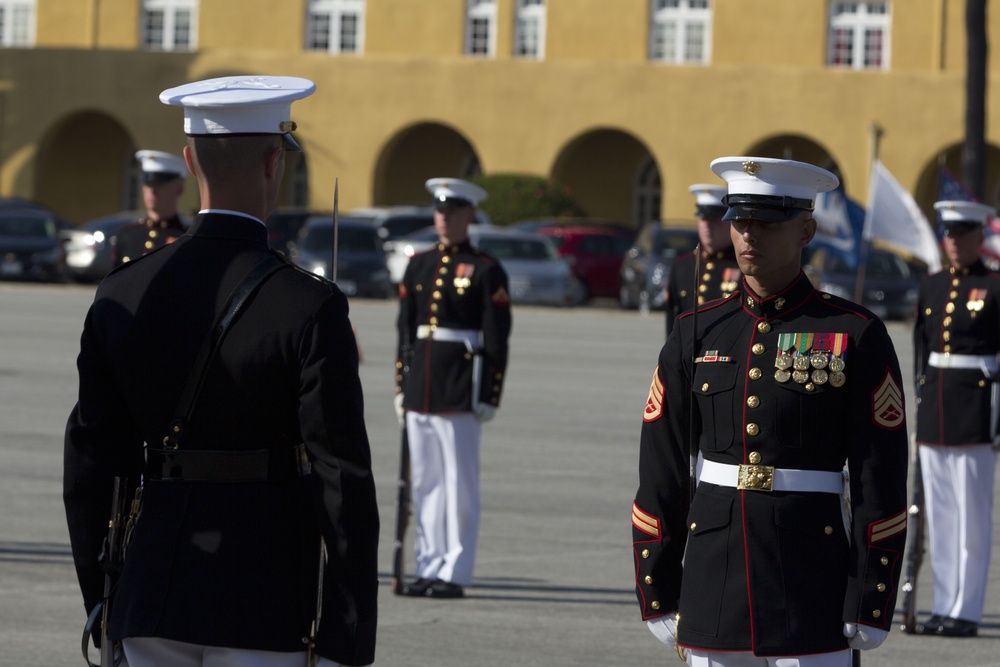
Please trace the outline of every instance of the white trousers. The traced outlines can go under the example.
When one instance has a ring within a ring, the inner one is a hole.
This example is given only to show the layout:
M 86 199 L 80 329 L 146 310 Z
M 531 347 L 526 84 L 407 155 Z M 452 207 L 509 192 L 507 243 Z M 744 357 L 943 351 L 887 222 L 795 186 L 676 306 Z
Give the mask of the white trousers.
M 846 650 L 826 653 L 797 656 L 755 656 L 751 651 L 712 651 L 688 650 L 688 657 L 687 664 L 693 667 L 851 667 L 852 663 L 851 650 Z
M 478 536 L 480 511 L 479 473 L 481 426 L 472 413 L 457 413 L 445 415 L 431 415 L 407 411 L 406 415 L 411 466 L 411 489 L 417 523 L 415 552 L 418 577 L 441 580 L 464 586 L 471 584 Z
M 933 614 L 960 619 L 977 623 L 982 621 L 992 542 L 992 517 L 996 454 L 989 444 L 953 446 L 933 446 L 920 444 L 919 451 L 922 473 L 926 523 L 929 538 L 933 583 Z
M 206 646 L 153 637 L 124 638 L 123 645 L 128 667 L 307 667 L 307 653 L 303 651 L 290 653 Z M 318 663 L 319 667 L 339 667 L 340 664 L 321 657 Z

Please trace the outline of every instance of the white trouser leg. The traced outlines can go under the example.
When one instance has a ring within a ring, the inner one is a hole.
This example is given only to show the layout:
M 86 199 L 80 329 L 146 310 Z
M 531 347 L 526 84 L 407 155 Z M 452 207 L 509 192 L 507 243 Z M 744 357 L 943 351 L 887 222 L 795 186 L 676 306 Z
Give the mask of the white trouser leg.
M 406 415 L 411 469 L 411 493 L 416 521 L 416 534 L 415 549 L 416 573 L 419 578 L 435 579 L 443 564 L 446 548 L 445 525 L 443 518 L 445 502 L 445 488 L 440 482 L 444 474 L 444 461 L 437 434 L 428 415 L 408 411 Z
M 123 645 L 128 663 L 128 667 L 306 667 L 307 652 L 279 652 L 206 646 L 153 637 L 136 637 L 123 640 Z M 338 667 L 338 663 L 320 658 L 319 667 Z
M 444 510 L 447 543 L 443 565 L 437 574 L 440 579 L 464 586 L 471 584 L 478 537 L 480 509 L 479 474 L 479 459 L 481 435 L 481 425 L 472 413 L 462 413 L 442 418 L 434 423 L 441 441 L 444 466 L 445 505 Z
M 756 656 L 751 651 L 709 651 L 689 650 L 687 664 L 693 667 L 851 667 L 852 659 L 850 650 L 800 656 L 762 657 Z
M 995 478 L 996 456 L 990 445 L 942 446 L 923 446 L 919 448 L 923 473 L 925 508 L 931 555 L 934 595 L 933 614 L 980 623 L 982 619 L 991 548 L 993 491 Z

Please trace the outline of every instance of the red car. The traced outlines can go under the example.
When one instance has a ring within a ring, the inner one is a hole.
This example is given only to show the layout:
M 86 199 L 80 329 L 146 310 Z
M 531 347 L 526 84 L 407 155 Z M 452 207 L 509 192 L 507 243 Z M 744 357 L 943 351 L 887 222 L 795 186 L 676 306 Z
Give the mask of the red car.
M 635 231 L 624 227 L 589 225 L 559 225 L 538 228 L 535 233 L 550 237 L 557 247 L 559 254 L 567 259 L 585 289 L 584 300 L 601 297 L 618 298 L 620 286 L 620 269 L 624 255 L 630 247 Z

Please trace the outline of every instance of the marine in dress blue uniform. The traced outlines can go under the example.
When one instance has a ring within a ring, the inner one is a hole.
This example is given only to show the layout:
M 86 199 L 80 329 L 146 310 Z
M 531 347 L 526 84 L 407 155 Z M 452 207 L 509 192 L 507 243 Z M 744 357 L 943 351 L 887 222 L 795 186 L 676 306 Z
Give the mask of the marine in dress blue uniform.
M 476 185 L 457 179 L 435 178 L 425 184 L 435 199 L 435 224 L 440 240 L 434 248 L 411 257 L 399 289 L 398 346 L 395 407 L 407 430 L 410 451 L 412 496 L 417 522 L 415 553 L 417 580 L 404 586 L 403 595 L 444 598 L 461 597 L 472 580 L 478 536 L 480 511 L 479 468 L 481 424 L 492 419 L 500 403 L 508 355 L 508 343 L 512 322 L 507 273 L 496 259 L 470 245 L 467 229 L 474 219 L 476 205 L 487 193 Z
M 194 83 L 162 92 L 161 102 L 185 107 L 186 159 L 198 177 L 202 206 L 190 232 L 168 246 L 116 268 L 100 284 L 84 325 L 79 356 L 79 399 L 68 420 L 65 439 L 64 496 L 74 560 L 88 613 L 103 594 L 103 574 L 97 560 L 110 517 L 113 477 L 144 478 L 142 507 L 113 599 L 109 636 L 122 642 L 130 667 L 179 666 L 302 667 L 319 596 L 322 614 L 313 641 L 320 665 L 369 665 L 375 660 L 378 516 L 355 341 L 346 298 L 335 284 L 293 267 L 268 247 L 264 220 L 277 198 L 286 150 L 297 147 L 290 135 L 290 104 L 313 93 L 313 82 L 300 78 L 235 76 Z M 243 306 L 208 371 L 182 444 L 168 455 L 179 465 L 165 465 L 164 440 L 200 350 L 218 312 L 242 277 L 263 260 L 276 261 L 280 267 Z M 321 537 L 327 553 L 319 589 Z M 301 465 L 303 450 L 312 468 Z
M 739 287 L 740 273 L 729 234 L 729 222 L 722 220 L 727 209 L 721 201 L 727 192 L 726 187 L 707 184 L 696 184 L 689 187 L 689 191 L 695 197 L 699 244 L 698 250 L 677 256 L 672 264 L 668 280 L 665 304 L 666 333 L 668 337 L 677 315 L 692 309 L 696 300 L 700 306 L 714 299 L 727 297 Z M 696 266 L 699 272 L 695 276 Z
M 838 180 L 827 171 L 806 163 L 751 157 L 715 159 L 711 168 L 728 182 L 727 215 L 744 280 L 732 295 L 680 316 L 658 359 L 643 417 L 639 457 L 639 484 L 632 510 L 636 591 L 643 619 L 661 641 L 684 652 L 691 665 L 765 665 L 780 655 L 787 665 L 850 665 L 850 648 L 870 649 L 883 642 L 891 625 L 905 540 L 907 451 L 904 403 L 897 358 L 883 323 L 864 307 L 816 290 L 800 268 L 800 253 L 816 231 L 811 213 L 816 193 L 834 188 Z M 850 474 L 851 516 L 844 512 L 845 465 Z M 689 472 L 696 459 L 698 483 L 691 502 Z
M 112 254 L 115 266 L 132 260 L 172 242 L 186 231 L 187 227 L 178 214 L 178 201 L 183 192 L 188 169 L 182 157 L 161 151 L 141 150 L 134 155 L 141 168 L 140 178 L 144 203 L 147 213 L 143 218 L 122 226 L 114 237 Z
M 944 247 L 951 266 L 922 280 L 913 335 L 918 396 L 916 439 L 920 456 L 934 593 L 931 617 L 916 627 L 920 634 L 957 637 L 975 637 L 982 619 L 991 553 L 992 516 L 1000 397 L 1000 367 L 1000 275 L 988 270 L 980 258 L 984 223 L 997 212 L 991 207 L 974 202 L 942 201 L 935 204 L 945 228 Z

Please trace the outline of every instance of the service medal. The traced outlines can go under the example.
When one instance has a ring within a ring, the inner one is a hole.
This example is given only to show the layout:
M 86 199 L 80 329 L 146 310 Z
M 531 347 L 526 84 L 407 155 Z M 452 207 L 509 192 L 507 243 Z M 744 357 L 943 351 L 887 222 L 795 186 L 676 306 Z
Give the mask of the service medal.
M 831 385 L 835 387 L 839 387 L 843 386 L 846 380 L 845 373 L 838 371 L 836 371 L 829 374 L 829 381 Z
M 826 352 L 813 352 L 810 358 L 810 365 L 815 369 L 824 369 L 828 364 L 828 358 Z
M 792 374 L 792 378 L 795 382 L 800 384 L 804 384 L 808 381 L 809 377 L 809 373 L 804 370 L 795 370 Z
M 787 370 L 783 369 L 775 370 L 774 376 L 777 382 L 783 383 L 788 382 L 791 377 L 791 373 Z
M 775 363 L 775 367 L 781 370 L 786 370 L 792 366 L 793 362 L 791 356 L 786 354 L 781 354 L 776 357 Z
M 793 361 L 793 366 L 795 370 L 800 371 L 805 371 L 809 369 L 809 359 L 804 356 L 796 356 Z
M 812 372 L 811 376 L 814 383 L 818 385 L 825 384 L 828 380 L 828 374 L 826 370 L 821 369 L 817 369 Z
M 842 372 L 845 367 L 845 362 L 839 357 L 834 357 L 829 360 L 829 367 L 830 371 L 837 373 Z

